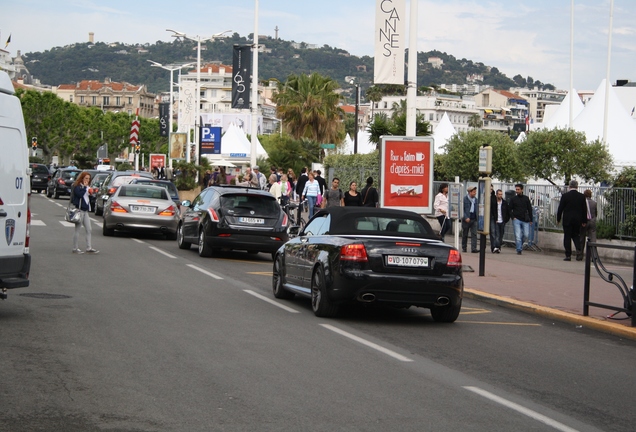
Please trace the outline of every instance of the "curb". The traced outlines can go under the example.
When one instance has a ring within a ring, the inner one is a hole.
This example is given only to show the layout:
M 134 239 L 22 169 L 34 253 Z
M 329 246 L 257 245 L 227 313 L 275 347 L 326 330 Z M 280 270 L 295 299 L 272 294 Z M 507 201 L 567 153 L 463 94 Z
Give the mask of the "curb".
M 559 321 L 582 326 L 598 331 L 629 339 L 636 340 L 636 327 L 629 327 L 605 321 L 595 318 L 583 316 L 531 303 L 516 300 L 472 289 L 464 288 L 464 296 L 468 298 L 483 301 L 487 303 L 549 318 Z

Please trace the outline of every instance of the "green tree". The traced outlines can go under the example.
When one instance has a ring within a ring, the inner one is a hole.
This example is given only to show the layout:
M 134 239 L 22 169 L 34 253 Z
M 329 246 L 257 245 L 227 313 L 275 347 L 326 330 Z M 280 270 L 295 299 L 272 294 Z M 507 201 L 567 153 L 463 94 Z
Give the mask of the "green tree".
M 314 162 L 320 160 L 321 153 L 321 149 L 318 142 L 305 139 L 295 139 L 289 135 L 285 134 L 281 135 L 276 134 L 272 135 L 266 135 L 259 138 L 264 148 L 268 154 L 268 164 L 286 169 L 292 168 L 295 173 L 299 174 L 302 167 L 309 166 Z
M 479 114 L 474 114 L 472 115 L 471 115 L 468 121 L 468 125 L 474 129 L 482 128 L 483 126 L 483 122 Z
M 506 135 L 493 131 L 473 130 L 475 131 L 461 132 L 453 136 L 446 145 L 446 152 L 440 162 L 439 172 L 447 179 L 457 176 L 464 180 L 475 181 L 479 178 L 478 166 L 479 160 L 479 149 L 486 145 L 491 145 L 493 154 L 492 159 L 492 172 L 491 176 L 505 182 L 514 181 L 520 181 L 524 179 L 524 172 L 516 154 L 516 144 Z
M 341 143 L 344 138 L 344 128 L 341 121 L 344 112 L 338 105 L 342 97 L 335 91 L 340 87 L 334 80 L 316 73 L 309 74 L 290 75 L 284 84 L 279 84 L 278 91 L 274 96 L 274 101 L 277 105 L 277 112 L 283 123 L 284 130 L 296 139 L 307 138 L 322 143 Z
M 553 129 L 532 132 L 525 141 L 519 144 L 519 158 L 529 175 L 538 178 L 543 178 L 555 185 L 554 179 L 563 179 L 566 185 L 576 175 L 587 181 L 599 182 L 610 179 L 609 173 L 613 166 L 612 157 L 601 141 L 587 142 L 585 134 L 574 130 Z

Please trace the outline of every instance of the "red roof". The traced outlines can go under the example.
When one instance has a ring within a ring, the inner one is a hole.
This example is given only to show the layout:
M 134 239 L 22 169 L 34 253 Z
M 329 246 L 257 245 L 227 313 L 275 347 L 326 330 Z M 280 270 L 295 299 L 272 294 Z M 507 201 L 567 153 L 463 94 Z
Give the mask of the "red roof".
M 104 87 L 110 88 L 114 91 L 120 92 L 124 90 L 134 92 L 140 89 L 140 86 L 136 86 L 128 83 L 123 83 L 113 82 L 103 83 L 99 81 L 95 80 L 83 80 L 76 84 L 63 84 L 58 87 L 58 89 L 65 90 L 99 90 Z
M 493 90 L 496 92 L 504 96 L 509 99 L 515 99 L 522 100 L 526 100 L 525 98 L 519 95 L 511 93 L 511 92 L 503 90 Z
M 341 107 L 344 112 L 350 114 L 355 114 L 355 106 L 349 105 L 342 105 Z
M 233 70 L 232 66 L 225 65 L 221 64 L 202 64 L 201 67 L 201 73 L 208 73 L 208 70 L 211 69 L 213 73 L 219 73 L 220 69 L 221 68 L 225 68 L 225 73 L 229 73 L 231 74 Z M 192 71 L 192 72 L 196 73 L 196 66 Z

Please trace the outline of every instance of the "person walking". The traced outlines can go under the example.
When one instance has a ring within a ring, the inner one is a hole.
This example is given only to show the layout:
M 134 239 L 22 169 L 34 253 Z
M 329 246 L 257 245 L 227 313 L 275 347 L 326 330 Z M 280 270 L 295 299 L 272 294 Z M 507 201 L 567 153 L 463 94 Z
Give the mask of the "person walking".
M 313 218 L 314 212 L 314 208 L 316 204 L 317 198 L 320 192 L 320 187 L 318 183 L 315 179 L 313 173 L 310 172 L 307 177 L 308 179 L 301 194 L 301 201 L 307 198 L 309 210 L 309 219 Z
M 463 200 L 462 237 L 462 251 L 467 253 L 467 244 L 469 232 L 471 236 L 471 253 L 478 253 L 477 244 L 477 217 L 478 201 L 476 197 L 477 187 L 472 186 L 467 189 L 468 193 Z
M 373 178 L 369 176 L 366 180 L 366 185 L 361 191 L 362 198 L 364 207 L 379 207 L 379 195 L 377 189 L 373 185 Z
M 264 174 L 260 172 L 260 169 L 258 165 L 253 166 L 253 173 L 252 184 L 253 182 L 255 188 L 263 190 L 265 190 L 267 182 L 267 179 Z
M 587 209 L 587 222 L 584 229 L 581 229 L 580 241 L 581 245 L 581 250 L 584 251 L 586 243 L 586 238 L 592 242 L 596 242 L 596 232 L 597 210 L 597 203 L 592 198 L 592 192 L 589 188 L 584 191 L 584 195 L 586 199 Z
M 315 173 L 315 180 L 319 183 L 320 187 L 320 193 L 323 197 L 327 190 L 327 186 L 326 181 L 321 175 L 321 170 L 316 170 Z
M 92 241 L 91 234 L 92 231 L 89 217 L 90 203 L 88 189 L 90 183 L 91 177 L 89 173 L 84 170 L 77 178 L 73 184 L 73 191 L 71 197 L 72 205 L 75 205 L 80 211 L 80 222 L 75 225 L 73 240 L 73 248 L 72 252 L 75 254 L 83 254 L 84 251 L 79 248 L 79 241 L 80 231 L 83 225 L 85 231 L 87 248 L 85 252 L 90 254 L 96 254 L 100 251 L 93 249 L 91 242 Z
M 362 206 L 362 198 L 361 194 L 357 192 L 357 183 L 354 181 L 350 182 L 349 190 L 344 193 L 343 201 L 345 206 Z
M 225 167 L 221 166 L 220 168 L 219 166 L 219 172 L 215 179 L 214 184 L 220 185 L 224 185 L 227 184 L 227 176 Z
M 280 181 L 276 183 L 271 187 L 270 191 L 281 204 L 281 206 L 285 206 L 289 203 L 289 199 L 292 193 L 292 188 L 290 183 L 286 174 L 282 174 Z
M 303 167 L 299 176 L 296 180 L 296 186 L 295 191 L 298 197 L 302 197 L 306 182 L 308 181 L 307 168 Z
M 578 191 L 578 182 L 572 179 L 569 183 L 569 190 L 562 195 L 557 212 L 557 224 L 562 221 L 564 234 L 563 241 L 565 252 L 565 256 L 564 261 L 571 261 L 572 249 L 572 243 L 573 241 L 576 249 L 576 260 L 581 261 L 583 257 L 583 251 L 581 246 L 580 237 L 581 227 L 585 227 L 587 222 L 587 205 L 585 196 Z
M 499 188 L 496 192 L 495 199 L 491 201 L 490 229 L 491 237 L 491 249 L 492 253 L 500 253 L 503 242 L 503 238 L 505 225 L 510 219 L 508 204 L 503 198 L 503 191 Z
M 530 238 L 530 230 L 532 227 L 532 206 L 528 197 L 523 194 L 523 184 L 516 184 L 515 189 L 516 195 L 511 198 L 509 204 L 509 213 L 513 223 L 516 250 L 518 255 L 522 255 L 524 237 L 526 241 Z
M 450 230 L 452 224 L 452 220 L 448 216 L 448 183 L 442 183 L 439 188 L 438 193 L 435 197 L 434 202 L 434 208 L 435 214 L 434 214 L 438 221 L 440 226 L 440 235 L 443 241 L 446 233 Z
M 344 195 L 341 189 L 339 189 L 339 178 L 335 177 L 332 181 L 332 187 L 325 192 L 323 201 L 322 208 L 334 207 L 339 206 L 344 206 L 344 200 L 343 202 Z

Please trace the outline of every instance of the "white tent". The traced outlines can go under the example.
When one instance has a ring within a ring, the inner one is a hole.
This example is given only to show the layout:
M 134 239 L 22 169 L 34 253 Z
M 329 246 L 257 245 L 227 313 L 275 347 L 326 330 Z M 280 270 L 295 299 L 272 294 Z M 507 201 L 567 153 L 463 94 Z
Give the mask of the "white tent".
M 247 138 L 243 130 L 232 123 L 222 136 L 221 141 L 221 149 L 222 155 L 227 156 L 233 159 L 245 157 L 249 159 L 251 155 L 251 143 Z M 268 157 L 266 152 L 258 140 L 257 141 L 257 157 Z M 246 156 L 231 156 L 234 155 L 244 155 Z
M 433 133 L 434 143 L 435 149 L 435 153 L 443 153 L 443 148 L 451 138 L 451 137 L 457 133 L 448 116 L 446 111 Z
M 527 137 L 526 133 L 522 131 L 519 135 L 515 141 L 516 144 L 524 142 L 527 138 Z
M 615 94 L 614 89 L 610 86 L 609 90 L 608 129 L 607 143 L 616 166 L 636 166 L 636 124 Z M 605 103 L 605 80 L 603 80 L 592 98 L 582 112 L 574 119 L 573 129 L 584 132 L 588 140 L 603 139 L 603 134 Z
M 566 129 L 569 127 L 570 117 L 570 96 L 574 94 L 573 114 L 572 118 L 575 119 L 583 111 L 584 106 L 575 89 L 573 91 L 568 93 L 561 103 L 558 106 L 554 112 L 550 113 L 551 109 L 555 109 L 550 105 L 546 106 L 546 113 L 550 114 L 544 117 L 542 127 L 546 129 L 556 129 L 554 128 Z
M 376 148 L 375 144 L 370 141 L 370 133 L 367 131 L 358 131 L 358 143 L 357 154 L 365 154 L 372 153 Z M 354 142 L 352 138 L 347 134 L 344 144 L 343 149 L 343 154 L 354 154 Z

